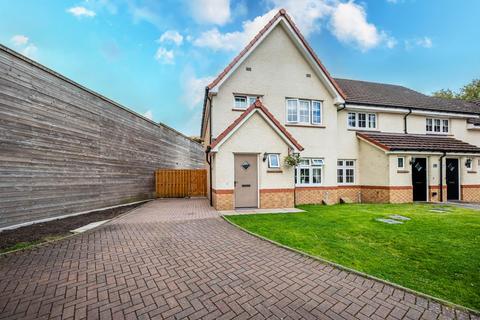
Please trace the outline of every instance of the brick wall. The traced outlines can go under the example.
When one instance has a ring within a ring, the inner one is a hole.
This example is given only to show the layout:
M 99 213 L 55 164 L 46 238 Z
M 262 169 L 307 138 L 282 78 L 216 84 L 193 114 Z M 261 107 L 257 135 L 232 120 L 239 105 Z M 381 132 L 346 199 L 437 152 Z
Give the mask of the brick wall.
M 389 202 L 392 203 L 406 203 L 413 202 L 413 187 L 407 186 L 409 187 L 391 187 L 389 190 Z
M 234 208 L 234 197 L 233 190 L 215 190 L 214 188 L 212 196 L 213 195 L 212 201 L 213 199 L 213 205 L 215 209 L 220 211 L 223 210 L 233 210 Z
M 296 187 L 296 204 L 319 204 L 323 203 L 330 204 L 334 204 L 338 202 L 337 187 Z
M 361 187 L 359 186 L 339 186 L 337 190 L 338 203 L 342 200 L 348 203 L 357 203 L 361 202 Z
M 294 189 L 260 189 L 260 208 L 290 208 L 294 207 Z
M 480 202 L 480 185 L 462 185 L 461 188 L 461 196 L 463 201 L 472 202 Z
M 367 203 L 388 203 L 390 198 L 390 195 L 388 187 L 374 186 L 362 186 L 361 189 L 361 198 L 362 202 Z
M 429 186 L 429 201 L 432 202 L 440 202 L 440 188 L 437 184 L 436 186 Z M 447 195 L 447 187 L 445 186 L 443 186 L 443 197 L 444 201 L 446 201 Z

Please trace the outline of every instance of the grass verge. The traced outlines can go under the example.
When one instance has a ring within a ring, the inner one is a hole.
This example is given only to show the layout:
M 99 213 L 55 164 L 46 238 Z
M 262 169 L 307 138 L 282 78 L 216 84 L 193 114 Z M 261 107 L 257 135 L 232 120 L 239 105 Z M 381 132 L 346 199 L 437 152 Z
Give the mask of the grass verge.
M 388 204 L 356 204 L 352 205 L 318 206 L 314 205 L 299 206 L 307 212 L 291 214 L 243 215 L 225 217 L 230 221 L 250 231 L 285 245 L 339 264 L 412 289 L 478 310 L 480 309 L 480 212 L 464 208 L 450 207 L 444 212 L 430 211 L 438 209 L 439 205 L 415 204 L 392 205 Z M 376 221 L 375 218 L 386 218 L 395 213 L 412 219 L 401 224 L 391 225 Z

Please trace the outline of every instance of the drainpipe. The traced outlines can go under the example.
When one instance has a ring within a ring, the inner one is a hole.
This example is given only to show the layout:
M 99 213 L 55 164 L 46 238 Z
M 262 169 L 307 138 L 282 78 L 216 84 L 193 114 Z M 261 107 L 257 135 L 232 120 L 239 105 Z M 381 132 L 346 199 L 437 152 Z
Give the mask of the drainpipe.
M 346 108 L 346 103 L 343 103 L 341 108 L 337 109 L 337 113 L 338 112 Z
M 440 175 L 440 179 L 439 184 L 440 188 L 439 192 L 440 198 L 440 202 L 443 202 L 443 160 L 446 155 L 446 153 L 447 152 L 443 151 L 443 155 L 440 157 L 439 161 Z
M 212 142 L 212 100 L 209 96 L 209 89 L 208 85 L 205 89 L 204 108 L 206 107 L 207 101 L 208 100 L 210 104 L 209 113 L 209 114 L 208 118 L 210 123 L 209 130 L 209 138 L 208 145 L 205 152 L 206 154 L 206 160 L 209 166 L 209 176 L 210 202 L 210 206 L 213 206 L 213 196 L 212 175 L 212 167 L 210 154 L 211 148 L 210 146 Z
M 407 112 L 404 116 L 404 133 L 406 134 L 408 133 L 407 126 L 407 117 L 412 113 L 412 109 L 410 107 L 408 113 Z

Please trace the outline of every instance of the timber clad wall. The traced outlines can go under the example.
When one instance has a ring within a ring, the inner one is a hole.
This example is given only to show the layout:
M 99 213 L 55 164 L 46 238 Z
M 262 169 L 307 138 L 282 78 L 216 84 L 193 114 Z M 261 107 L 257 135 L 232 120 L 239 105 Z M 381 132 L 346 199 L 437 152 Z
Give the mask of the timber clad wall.
M 204 168 L 204 154 L 201 145 L 166 126 L 152 122 L 93 92 L 23 57 L 0 45 L 0 228 L 10 225 L 152 198 L 155 192 L 154 171 L 159 168 Z

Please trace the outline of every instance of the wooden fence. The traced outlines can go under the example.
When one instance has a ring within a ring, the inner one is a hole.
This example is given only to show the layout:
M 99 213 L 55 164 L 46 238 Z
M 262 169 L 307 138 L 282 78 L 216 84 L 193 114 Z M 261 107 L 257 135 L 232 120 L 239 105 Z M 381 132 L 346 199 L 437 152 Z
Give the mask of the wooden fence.
M 160 169 L 155 172 L 156 182 L 156 191 L 157 197 L 166 198 L 200 197 L 207 195 L 207 171 L 204 169 Z

